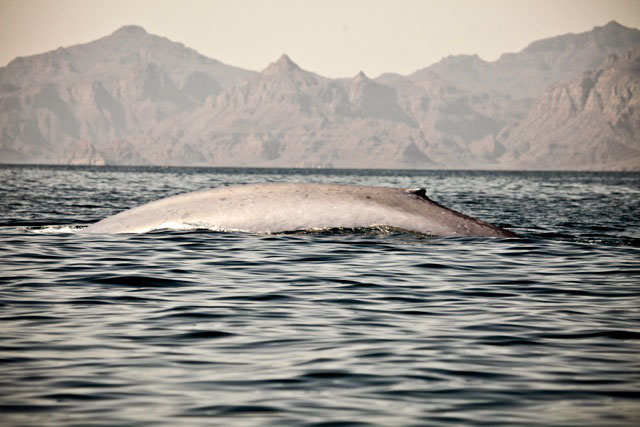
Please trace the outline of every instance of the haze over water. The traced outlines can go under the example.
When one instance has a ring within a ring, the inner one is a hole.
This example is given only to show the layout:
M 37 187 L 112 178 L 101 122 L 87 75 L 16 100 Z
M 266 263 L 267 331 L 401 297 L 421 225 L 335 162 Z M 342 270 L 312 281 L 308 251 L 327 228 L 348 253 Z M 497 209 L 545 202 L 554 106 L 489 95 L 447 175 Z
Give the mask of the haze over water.
M 400 171 L 268 169 L 106 168 L 1 166 L 0 203 L 0 420 L 9 425 L 179 425 L 636 425 L 640 420 L 640 321 L 638 299 L 640 292 L 640 175 L 636 173 L 564 173 Z M 447 206 L 518 232 L 523 239 L 435 238 L 370 230 L 274 235 L 169 230 L 137 235 L 82 235 L 73 230 L 124 209 L 166 196 L 215 186 L 274 181 L 297 181 L 426 188 L 428 196 Z

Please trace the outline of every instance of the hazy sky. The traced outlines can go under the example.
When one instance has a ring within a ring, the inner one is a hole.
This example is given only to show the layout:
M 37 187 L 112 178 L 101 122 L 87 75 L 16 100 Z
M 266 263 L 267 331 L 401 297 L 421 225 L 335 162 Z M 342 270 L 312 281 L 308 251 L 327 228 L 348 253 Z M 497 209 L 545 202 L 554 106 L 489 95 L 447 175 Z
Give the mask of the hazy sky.
M 501 53 L 519 51 L 532 41 L 569 32 L 584 32 L 615 19 L 624 26 L 640 28 L 640 0 L 320 0 L 28 0 L 0 0 L 0 67 L 17 56 L 25 56 L 100 38 L 127 24 L 141 25 L 149 32 L 183 43 L 203 54 L 231 65 L 260 71 L 285 52 L 303 68 L 331 77 L 353 76 L 360 70 L 373 77 L 385 72 L 409 73 L 429 65 L 450 54 L 477 54 L 485 60 L 496 60 Z

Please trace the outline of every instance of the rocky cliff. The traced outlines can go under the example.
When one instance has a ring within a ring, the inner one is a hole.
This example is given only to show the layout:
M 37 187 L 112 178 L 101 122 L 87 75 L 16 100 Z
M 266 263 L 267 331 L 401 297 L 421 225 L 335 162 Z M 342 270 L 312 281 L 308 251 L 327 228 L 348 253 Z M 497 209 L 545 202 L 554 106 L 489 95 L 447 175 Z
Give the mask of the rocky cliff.
M 562 169 L 569 165 L 574 169 L 600 170 L 615 169 L 640 169 L 640 49 L 640 45 L 620 57 L 614 54 L 610 55 L 602 68 L 585 72 L 581 77 L 566 85 L 559 85 L 547 90 L 525 119 L 501 131 L 496 140 L 510 149 L 499 158 L 502 164 L 539 169 Z

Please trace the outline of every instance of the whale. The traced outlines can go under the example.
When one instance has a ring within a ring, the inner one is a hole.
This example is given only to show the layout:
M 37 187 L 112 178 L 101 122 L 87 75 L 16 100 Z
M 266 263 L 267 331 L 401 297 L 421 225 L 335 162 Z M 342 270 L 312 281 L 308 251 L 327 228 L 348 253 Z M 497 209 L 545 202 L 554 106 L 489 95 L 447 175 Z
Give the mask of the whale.
M 217 231 L 236 231 L 263 234 L 340 229 L 396 229 L 436 237 L 470 236 L 485 237 L 518 237 L 515 233 L 448 208 L 430 199 L 423 188 L 399 188 L 313 183 L 262 183 L 220 187 L 172 196 L 126 210 L 101 220 L 83 229 L 84 233 L 142 233 L 165 229 L 207 229 Z

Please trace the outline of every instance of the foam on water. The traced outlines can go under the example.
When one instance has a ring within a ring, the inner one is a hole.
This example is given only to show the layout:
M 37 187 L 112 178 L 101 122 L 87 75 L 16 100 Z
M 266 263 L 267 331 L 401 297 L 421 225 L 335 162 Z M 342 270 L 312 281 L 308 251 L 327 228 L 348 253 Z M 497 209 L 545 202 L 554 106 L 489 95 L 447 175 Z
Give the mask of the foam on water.
M 32 233 L 43 234 L 58 234 L 77 233 L 81 231 L 86 228 L 86 226 L 66 225 L 47 225 L 49 226 L 29 227 L 20 227 L 17 229 Z

